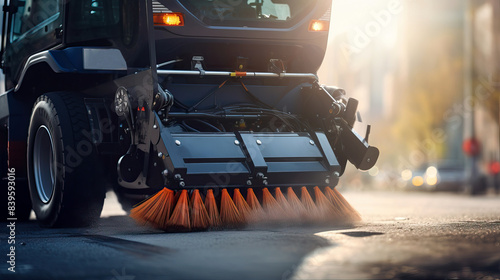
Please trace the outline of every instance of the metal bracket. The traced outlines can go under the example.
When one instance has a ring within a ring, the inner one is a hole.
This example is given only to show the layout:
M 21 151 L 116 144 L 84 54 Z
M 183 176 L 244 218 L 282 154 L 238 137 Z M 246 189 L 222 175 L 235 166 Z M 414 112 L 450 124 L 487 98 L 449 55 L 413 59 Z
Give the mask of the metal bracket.
M 237 139 L 240 141 L 242 149 L 252 170 L 254 170 L 254 174 L 251 174 L 252 177 L 255 177 L 263 180 L 264 181 L 268 179 L 265 175 L 267 172 L 268 167 L 266 162 L 261 153 L 256 151 L 260 151 L 258 142 L 260 142 L 258 139 L 256 143 L 256 141 L 252 134 L 248 133 L 241 133 L 237 131 L 235 133 Z
M 202 56 L 194 56 L 192 57 L 191 66 L 192 70 L 197 70 L 199 71 L 201 76 L 205 75 L 205 70 L 203 69 L 203 65 L 204 57 Z

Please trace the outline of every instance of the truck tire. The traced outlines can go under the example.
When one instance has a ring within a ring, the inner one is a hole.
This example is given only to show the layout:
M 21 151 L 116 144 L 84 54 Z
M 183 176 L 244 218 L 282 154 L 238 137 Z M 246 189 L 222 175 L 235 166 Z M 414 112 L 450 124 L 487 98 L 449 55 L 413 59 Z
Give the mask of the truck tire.
M 100 183 L 102 169 L 94 146 L 91 139 L 90 127 L 83 98 L 79 94 L 64 92 L 54 92 L 40 96 L 35 103 L 31 116 L 28 134 L 28 176 L 32 206 L 40 225 L 46 227 L 77 227 L 93 225 L 99 218 L 104 202 L 105 190 Z

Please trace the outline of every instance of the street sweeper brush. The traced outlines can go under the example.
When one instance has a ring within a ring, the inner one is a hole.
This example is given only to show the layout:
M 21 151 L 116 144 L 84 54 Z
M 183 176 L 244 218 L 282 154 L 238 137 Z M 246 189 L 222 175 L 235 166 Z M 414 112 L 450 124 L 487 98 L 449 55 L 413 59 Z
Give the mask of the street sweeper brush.
M 134 146 L 119 162 L 119 173 L 124 186 L 134 186 L 141 179 L 151 185 L 169 186 L 158 191 L 132 209 L 131 215 L 138 223 L 173 232 L 205 230 L 209 229 L 240 228 L 249 224 L 333 224 L 357 222 L 361 219 L 359 214 L 336 189 L 327 186 L 336 186 L 348 160 L 360 169 L 366 170 L 375 165 L 379 150 L 367 144 L 369 129 L 365 138 L 360 137 L 352 128 L 357 101 L 351 100 L 345 104 L 332 97 L 325 88 L 313 84 L 306 94 L 326 94 L 328 102 L 334 102 L 325 108 L 315 100 L 305 108 L 310 111 L 317 107 L 327 112 L 325 116 L 306 121 L 290 113 L 284 113 L 278 110 L 242 106 L 232 106 L 223 113 L 168 112 L 169 118 L 160 119 L 168 113 L 154 113 L 149 119 L 154 124 L 142 132 L 137 127 L 136 132 L 131 130 L 133 138 L 149 138 L 154 143 L 152 152 L 145 153 Z M 164 100 L 173 99 L 172 94 L 160 88 Z M 143 167 L 138 162 L 147 162 L 148 169 L 140 172 Z M 128 179 L 130 170 L 139 176 Z M 281 125 L 276 133 L 274 121 Z M 141 116 L 142 109 L 138 109 L 137 117 Z M 142 137 L 133 133 L 143 133 Z M 169 111 L 175 108 L 166 106 Z
M 301 198 L 299 199 L 292 188 L 288 188 L 286 197 L 277 186 L 274 197 L 267 188 L 262 188 L 259 192 L 262 198 L 259 202 L 253 188 L 245 189 L 247 199 L 245 200 L 239 188 L 234 189 L 232 199 L 227 188 L 221 189 L 219 199 L 215 198 L 213 189 L 208 189 L 204 193 L 197 189 L 191 190 L 191 198 L 189 199 L 187 190 L 182 190 L 175 201 L 173 191 L 165 188 L 133 208 L 130 215 L 139 223 L 170 232 L 200 231 L 205 230 L 238 228 L 248 225 L 270 224 L 277 225 L 301 225 L 305 224 L 338 225 L 360 221 L 360 216 L 344 198 L 339 192 L 330 188 L 325 188 L 326 196 L 318 186 L 313 189 L 314 200 L 306 187 L 301 187 Z M 204 203 L 201 195 L 205 195 L 205 203 Z M 252 207 L 246 202 L 251 201 Z
M 329 90 L 315 82 L 303 83 L 283 96 L 280 100 L 287 100 L 290 112 L 286 113 L 264 104 L 264 95 L 254 96 L 250 91 L 251 87 L 239 80 L 230 87 L 232 79 L 226 79 L 200 100 L 192 99 L 179 100 L 189 95 L 179 95 L 177 100 L 173 94 L 159 86 L 154 101 L 164 105 L 148 114 L 144 107 L 133 105 L 138 110 L 123 115 L 122 119 L 130 128 L 126 131 L 135 142 L 118 163 L 119 179 L 123 187 L 137 192 L 141 190 L 153 190 L 153 185 L 168 186 L 151 195 L 144 201 L 131 210 L 131 215 L 137 222 L 170 232 L 197 231 L 211 229 L 240 228 L 250 224 L 286 225 L 291 224 L 335 224 L 356 222 L 360 220 L 360 216 L 338 191 L 328 186 L 336 186 L 349 160 L 358 169 L 367 170 L 373 167 L 378 157 L 378 150 L 367 143 L 369 128 L 365 137 L 361 137 L 353 130 L 357 101 L 351 98 L 347 103 L 342 98 L 344 92 L 337 89 Z M 197 111 L 197 107 L 217 91 L 229 86 L 225 98 L 217 97 L 217 109 Z M 116 96 L 117 110 L 130 102 L 139 94 L 120 88 Z M 243 89 L 249 96 L 239 101 L 244 105 L 232 105 L 235 101 L 234 92 Z M 162 70 L 168 76 L 201 74 L 188 71 Z M 184 89 L 199 88 L 204 85 L 174 84 Z M 133 84 L 145 78 L 138 74 L 126 82 Z M 226 72 L 206 71 L 203 76 L 222 75 Z M 141 144 L 144 138 L 154 144 L 149 146 Z M 295 76 L 308 80 L 310 75 L 298 74 Z M 248 98 L 256 104 L 247 106 Z M 148 189 L 141 186 L 142 181 L 148 184 Z M 257 77 L 266 73 L 252 73 Z

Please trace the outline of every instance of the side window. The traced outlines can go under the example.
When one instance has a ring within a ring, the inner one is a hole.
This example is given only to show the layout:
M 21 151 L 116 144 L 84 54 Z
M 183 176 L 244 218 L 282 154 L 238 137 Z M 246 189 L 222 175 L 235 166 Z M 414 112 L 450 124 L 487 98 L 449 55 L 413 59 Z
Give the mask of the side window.
M 11 41 L 15 41 L 21 36 L 31 30 L 43 25 L 55 19 L 59 13 L 59 0 L 17 0 L 18 8 L 16 14 L 13 15 L 12 28 L 12 34 Z
M 78 27 L 82 29 L 94 27 L 100 27 L 104 26 L 111 25 L 118 23 L 120 15 L 119 0 L 82 0 L 77 7 L 77 9 L 73 15 L 73 19 Z
M 67 2 L 68 11 L 66 29 L 66 42 L 70 43 L 94 40 L 107 39 L 121 36 L 122 12 L 133 7 L 138 5 L 138 0 L 73 0 Z

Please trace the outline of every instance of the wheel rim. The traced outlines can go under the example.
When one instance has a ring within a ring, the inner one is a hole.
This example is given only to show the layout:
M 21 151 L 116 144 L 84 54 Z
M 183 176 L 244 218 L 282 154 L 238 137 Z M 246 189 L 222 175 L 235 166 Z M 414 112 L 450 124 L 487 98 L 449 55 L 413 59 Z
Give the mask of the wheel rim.
M 33 167 L 36 187 L 40 200 L 44 203 L 48 203 L 52 197 L 55 189 L 55 165 L 54 161 L 55 157 L 52 138 L 50 132 L 46 126 L 43 125 L 38 128 L 35 138 L 33 152 Z

